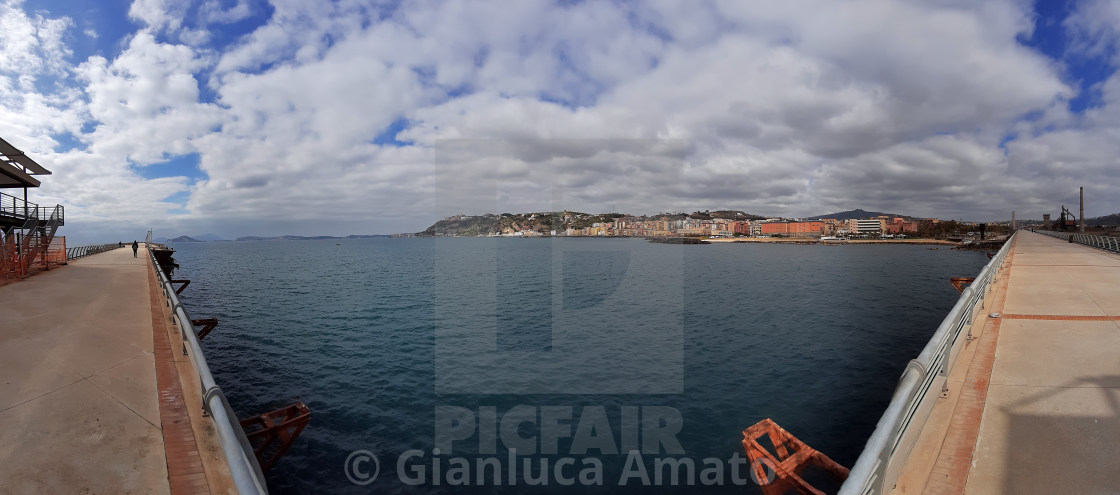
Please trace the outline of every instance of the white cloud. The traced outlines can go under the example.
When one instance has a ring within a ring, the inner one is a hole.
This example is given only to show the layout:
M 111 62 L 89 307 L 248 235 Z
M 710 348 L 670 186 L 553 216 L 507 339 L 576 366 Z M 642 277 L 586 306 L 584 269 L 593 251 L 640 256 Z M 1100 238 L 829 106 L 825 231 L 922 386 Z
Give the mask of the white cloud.
M 150 29 L 157 32 L 166 29 L 172 31 L 178 30 L 182 24 L 189 3 L 173 0 L 134 0 L 130 6 L 128 13 L 129 17 L 143 23 Z
M 1113 59 L 1114 63 L 1118 61 L 1115 48 L 1120 39 L 1120 4 L 1106 0 L 1086 0 L 1077 3 L 1071 14 L 1063 23 L 1071 34 L 1070 39 L 1070 46 L 1067 50 L 1071 52 L 1089 56 L 1102 56 Z
M 528 209 L 549 209 L 558 193 L 571 209 L 651 212 L 669 209 L 740 208 L 763 214 L 805 215 L 858 207 L 931 215 L 998 218 L 1011 209 L 1039 212 L 1077 181 L 1097 182 L 1093 194 L 1116 197 L 1101 178 L 1111 179 L 1120 88 L 1115 78 L 1102 85 L 1103 107 L 1073 115 L 1065 107 L 1076 91 L 1063 82 L 1061 64 L 1019 44 L 1033 29 L 1031 6 L 1021 1 L 961 2 L 860 1 L 583 3 L 419 1 L 392 7 L 356 1 L 331 2 L 273 1 L 267 21 L 227 46 L 213 46 L 216 30 L 257 15 L 249 2 L 135 0 L 128 15 L 143 26 L 125 38 L 120 55 L 75 61 L 64 42 L 71 20 L 26 15 L 19 3 L 5 3 L 0 59 L 20 68 L 0 77 L 0 98 L 9 114 L 0 119 L 0 135 L 22 137 L 62 169 L 41 192 L 74 202 L 76 219 L 154 222 L 178 206 L 162 199 L 189 191 L 188 212 L 170 221 L 182 226 L 222 221 L 243 227 L 252 219 L 295 233 L 343 233 L 342 217 L 376 231 L 420 230 L 433 220 L 466 209 L 514 205 Z M 1108 2 L 1087 2 L 1066 23 L 1076 33 L 1074 46 L 1110 52 L 1120 17 Z M 197 152 L 205 177 L 193 183 L 183 178 L 141 179 L 134 168 Z M 83 151 L 54 154 L 52 134 L 69 132 L 90 145 Z M 459 155 L 452 143 L 492 144 L 494 156 Z M 36 82 L 46 73 L 67 81 L 60 90 L 44 92 Z M 373 141 L 403 121 L 399 147 Z M 129 196 L 113 213 L 106 192 Z
M 221 3 L 217 0 L 207 0 L 200 6 L 200 15 L 206 23 L 230 23 L 239 21 L 248 17 L 253 13 L 249 4 L 246 0 L 238 0 L 236 4 L 227 9 L 223 9 Z
M 71 53 L 69 48 L 63 44 L 62 35 L 74 23 L 68 18 L 45 18 L 38 14 L 30 16 L 22 10 L 20 0 L 9 0 L 0 5 L 0 71 L 30 75 L 47 74 L 61 74 L 64 70 L 64 60 Z
M 104 155 L 126 158 L 141 165 L 162 161 L 165 153 L 177 155 L 195 151 L 189 140 L 210 132 L 223 122 L 217 106 L 198 103 L 199 87 L 193 73 L 209 64 L 184 45 L 173 45 L 157 42 L 151 33 L 142 30 L 131 39 L 126 49 L 111 62 L 99 56 L 92 57 L 77 68 L 76 72 L 86 85 L 91 120 L 98 124 L 91 136 L 93 150 Z

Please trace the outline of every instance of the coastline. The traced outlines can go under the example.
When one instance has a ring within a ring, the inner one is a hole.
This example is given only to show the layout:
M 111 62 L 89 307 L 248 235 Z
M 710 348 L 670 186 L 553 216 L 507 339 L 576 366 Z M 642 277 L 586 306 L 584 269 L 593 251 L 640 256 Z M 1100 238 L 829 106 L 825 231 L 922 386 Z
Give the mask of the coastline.
M 894 244 L 937 245 L 960 246 L 961 242 L 939 239 L 920 238 L 912 239 L 851 239 L 844 241 L 829 241 L 823 242 L 818 238 L 750 238 L 746 237 L 734 238 L 723 238 L 670 236 L 658 237 L 636 236 L 508 236 L 482 235 L 457 235 L 455 236 L 400 236 L 392 238 L 431 238 L 435 239 L 464 238 L 493 239 L 545 239 L 552 238 L 575 239 L 648 239 L 664 238 L 669 239 L 696 239 L 712 243 L 769 243 L 842 245 L 849 244 Z
M 839 242 L 835 241 L 823 242 L 819 239 L 811 238 L 732 238 L 730 239 L 705 239 L 712 243 L 772 243 L 805 244 L 847 245 L 856 244 L 902 244 L 925 245 L 940 245 L 957 246 L 961 243 L 946 240 L 936 239 L 868 239 L 850 240 Z

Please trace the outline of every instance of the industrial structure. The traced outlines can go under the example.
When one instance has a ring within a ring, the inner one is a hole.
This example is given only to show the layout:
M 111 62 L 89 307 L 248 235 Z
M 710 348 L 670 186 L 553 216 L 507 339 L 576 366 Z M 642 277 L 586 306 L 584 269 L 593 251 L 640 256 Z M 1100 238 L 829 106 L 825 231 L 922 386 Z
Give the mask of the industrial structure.
M 0 189 L 22 189 L 22 198 L 15 195 L 0 193 L 0 278 L 25 278 L 34 264 L 41 263 L 46 267 L 51 262 L 66 262 L 64 241 L 52 245 L 59 227 L 64 226 L 64 208 L 58 205 L 44 207 L 28 201 L 28 189 L 39 187 L 40 181 L 33 176 L 50 175 L 50 172 L 4 139 L 0 138 Z

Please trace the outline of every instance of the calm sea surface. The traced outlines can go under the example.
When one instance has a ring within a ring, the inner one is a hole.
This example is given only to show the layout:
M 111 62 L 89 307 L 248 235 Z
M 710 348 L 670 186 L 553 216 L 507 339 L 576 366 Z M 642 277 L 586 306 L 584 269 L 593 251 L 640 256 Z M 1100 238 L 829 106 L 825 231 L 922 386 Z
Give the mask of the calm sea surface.
M 212 372 L 241 418 L 303 400 L 313 412 L 309 427 L 267 477 L 273 493 L 493 493 L 738 492 L 727 460 L 742 454 L 741 430 L 767 417 L 843 465 L 851 467 L 880 416 L 907 361 L 914 358 L 958 297 L 948 278 L 976 275 L 987 261 L 983 253 L 898 245 L 828 246 L 721 245 L 685 246 L 654 244 L 638 239 L 385 239 L 176 243 L 177 277 L 193 281 L 182 297 L 193 318 L 217 317 L 221 324 L 203 343 Z M 695 463 L 694 486 L 672 486 L 666 469 L 660 486 L 645 486 L 626 453 L 643 434 L 637 413 L 655 423 L 646 440 L 668 431 L 684 452 L 652 442 L 655 452 L 639 457 L 653 485 L 656 458 L 690 458 Z M 441 415 L 441 431 L 457 439 L 453 453 L 434 454 L 438 410 L 461 419 L 454 423 Z M 381 466 L 377 478 L 366 486 L 349 481 L 372 473 L 372 463 L 347 458 L 357 449 L 375 453 Z M 514 459 L 515 486 L 508 484 L 509 446 L 557 453 L 520 455 Z M 602 486 L 583 486 L 578 473 L 601 462 Z M 424 472 L 423 485 L 407 485 L 398 472 L 399 457 L 412 450 L 403 467 L 408 480 Z M 464 472 L 455 473 L 454 457 L 465 459 L 470 486 L 451 486 Z M 530 485 L 522 464 L 531 463 L 528 478 L 539 476 L 545 462 L 548 486 Z M 722 472 L 699 477 L 707 458 L 720 459 Z M 485 457 L 500 465 L 501 486 L 493 486 L 493 465 L 480 466 Z M 708 485 L 718 476 L 723 485 Z

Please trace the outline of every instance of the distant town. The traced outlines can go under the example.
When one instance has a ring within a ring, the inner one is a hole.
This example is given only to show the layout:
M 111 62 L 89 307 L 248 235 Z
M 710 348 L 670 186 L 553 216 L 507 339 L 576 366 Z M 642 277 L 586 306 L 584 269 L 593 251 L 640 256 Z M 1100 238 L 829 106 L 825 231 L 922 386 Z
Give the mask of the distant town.
M 525 237 L 560 236 L 589 237 L 692 237 L 725 238 L 747 237 L 758 238 L 895 238 L 944 236 L 990 227 L 985 225 L 932 218 L 915 218 L 901 215 L 855 210 L 815 218 L 769 218 L 734 210 L 720 210 L 689 213 L 670 213 L 647 216 L 637 216 L 620 213 L 589 214 L 571 211 L 450 216 L 414 236 L 470 236 Z M 1004 230 L 994 224 L 990 228 Z
M 916 217 L 858 209 L 805 218 L 764 217 L 737 210 L 698 211 L 691 213 L 665 213 L 653 215 L 633 215 L 622 213 L 584 213 L 576 211 L 456 215 L 439 220 L 423 231 L 414 233 L 334 236 L 330 235 L 303 236 L 299 235 L 236 237 L 236 241 L 302 240 L 339 240 L 384 237 L 602 237 L 697 238 L 727 241 L 779 241 L 804 242 L 820 240 L 890 240 L 937 239 L 958 242 L 985 234 L 998 235 L 1008 233 L 1012 220 L 984 223 Z M 1086 223 L 1092 231 L 1120 231 L 1120 213 L 1087 219 Z M 213 234 L 168 238 L 155 238 L 155 242 L 232 242 Z M 1015 222 L 1018 227 L 1050 229 L 1049 214 L 1042 219 L 1021 219 Z

